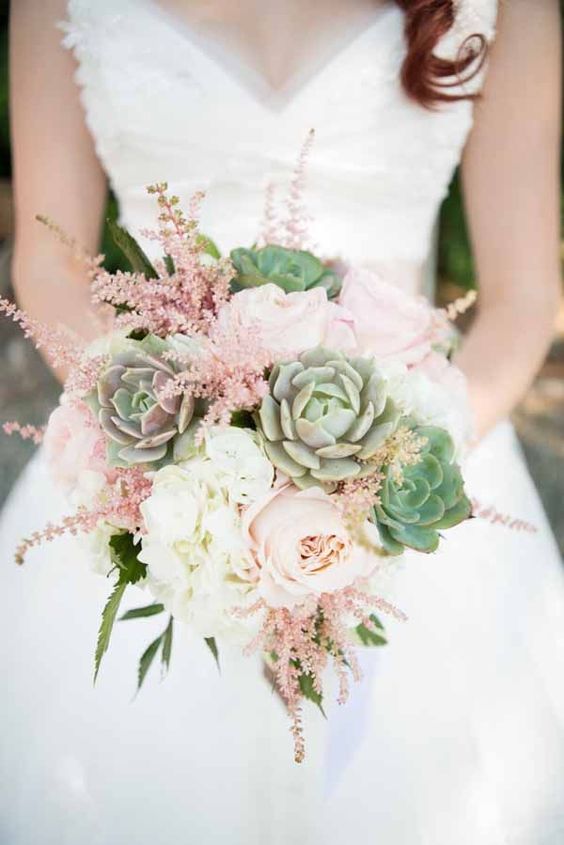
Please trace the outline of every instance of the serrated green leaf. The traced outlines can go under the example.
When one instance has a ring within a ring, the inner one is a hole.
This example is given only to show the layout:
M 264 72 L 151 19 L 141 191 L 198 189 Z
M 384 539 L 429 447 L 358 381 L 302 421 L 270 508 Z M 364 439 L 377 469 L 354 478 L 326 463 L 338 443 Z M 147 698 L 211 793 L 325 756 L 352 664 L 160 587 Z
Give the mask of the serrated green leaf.
M 216 641 L 214 637 L 210 637 L 208 638 L 204 638 L 206 644 L 210 650 L 216 662 L 218 669 L 220 669 L 219 653 Z
M 102 658 L 108 648 L 113 627 L 120 604 L 127 586 L 127 582 L 118 581 L 113 590 L 102 612 L 101 622 L 98 634 L 95 656 L 94 684 L 96 681 Z
M 111 560 L 114 565 L 119 571 L 119 582 L 134 584 L 143 579 L 146 574 L 147 566 L 138 560 L 138 548 L 134 543 L 133 535 L 127 533 L 112 535 L 109 543 Z
M 363 624 L 360 624 L 354 629 L 357 636 L 363 646 L 370 647 L 386 645 L 387 641 L 385 637 Z M 384 630 L 383 626 L 379 619 L 374 614 L 370 614 L 370 620 L 374 627 L 383 632 Z
M 161 634 L 150 644 L 140 658 L 138 670 L 138 682 L 137 691 L 139 691 L 144 681 L 148 671 L 158 651 L 165 634 Z
M 327 718 L 322 703 L 323 699 L 322 695 L 315 689 L 312 676 L 309 674 L 300 674 L 298 681 L 301 693 L 308 700 L 312 702 L 317 706 L 324 717 Z
M 139 244 L 127 230 L 117 224 L 115 221 L 108 219 L 107 222 L 108 229 L 116 246 L 120 249 L 130 264 L 134 272 L 141 273 L 148 279 L 153 279 L 158 278 L 158 274 L 147 256 Z
M 123 621 L 140 618 L 150 617 L 164 611 L 164 604 L 153 603 L 143 607 L 132 609 L 123 614 L 118 621 Z
M 168 625 L 163 634 L 162 650 L 161 657 L 161 663 L 164 669 L 168 672 L 170 665 L 173 637 L 173 617 L 170 616 Z

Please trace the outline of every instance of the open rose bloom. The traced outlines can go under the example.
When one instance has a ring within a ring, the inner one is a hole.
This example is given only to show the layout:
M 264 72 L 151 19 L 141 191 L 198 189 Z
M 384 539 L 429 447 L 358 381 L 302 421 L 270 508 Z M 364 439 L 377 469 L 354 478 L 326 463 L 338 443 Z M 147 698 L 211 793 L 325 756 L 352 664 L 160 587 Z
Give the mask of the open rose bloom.
M 110 332 L 90 348 L 76 349 L 76 339 L 54 334 L 54 347 L 70 373 L 60 405 L 51 415 L 44 438 L 48 462 L 75 510 L 59 528 L 50 526 L 44 540 L 66 530 L 86 533 L 93 567 L 112 582 L 111 598 L 104 609 L 94 664 L 98 673 L 126 589 L 133 584 L 146 590 L 147 602 L 126 618 L 167 615 L 160 639 L 143 658 L 141 682 L 153 660 L 170 664 L 173 624 L 185 624 L 203 637 L 216 657 L 222 642 L 230 640 L 263 654 L 271 666 L 293 723 L 296 760 L 304 757 L 299 714 L 305 697 L 322 706 L 324 672 L 329 665 L 339 674 L 342 700 L 346 695 L 348 673 L 360 677 L 355 648 L 383 643 L 381 614 L 403 615 L 380 595 L 381 580 L 406 547 L 422 555 L 433 553 L 445 532 L 471 513 L 456 458 L 469 434 L 464 379 L 449 361 L 453 335 L 445 315 L 366 270 L 353 268 L 341 273 L 295 242 L 295 224 L 276 242 L 236 250 L 223 258 L 198 231 L 196 217 L 184 217 L 164 185 L 155 185 L 161 227 L 151 236 L 165 258 L 152 264 L 133 239 L 114 226 L 117 244 L 125 244 L 133 272 L 110 274 L 95 260 L 89 263 L 94 304 L 116 309 Z M 18 551 L 21 558 L 41 536 L 40 532 Z

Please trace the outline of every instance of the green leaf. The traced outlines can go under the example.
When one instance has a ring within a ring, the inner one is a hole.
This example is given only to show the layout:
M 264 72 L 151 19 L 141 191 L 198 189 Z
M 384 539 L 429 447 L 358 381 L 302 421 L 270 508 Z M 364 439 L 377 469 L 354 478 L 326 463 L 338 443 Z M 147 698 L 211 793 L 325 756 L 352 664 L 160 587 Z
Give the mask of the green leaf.
M 219 653 L 215 637 L 210 637 L 208 638 L 204 638 L 206 644 L 210 650 L 216 662 L 218 669 L 220 669 Z
M 452 527 L 469 518 L 471 514 L 472 508 L 470 500 L 464 494 L 457 503 L 444 514 L 443 518 L 432 526 L 438 530 L 443 530 Z
M 116 619 L 117 612 L 127 586 L 127 582 L 118 581 L 113 590 L 103 610 L 97 641 L 95 656 L 94 684 L 96 681 L 102 658 L 108 648 L 114 623 Z
M 173 617 L 170 616 L 168 625 L 164 632 L 163 637 L 161 658 L 161 662 L 164 669 L 169 671 L 173 638 Z
M 119 571 L 119 582 L 134 584 L 143 579 L 146 574 L 147 566 L 138 560 L 138 548 L 134 543 L 133 535 L 127 533 L 112 535 L 109 543 L 111 560 L 114 565 Z
M 393 556 L 401 555 L 404 551 L 404 546 L 392 537 L 389 528 L 378 519 L 376 523 L 379 534 L 384 550 L 388 555 Z
M 172 276 L 175 272 L 175 266 L 174 261 L 171 256 L 167 254 L 164 257 L 164 261 L 167 272 Z
M 141 273 L 148 279 L 158 278 L 158 274 L 147 256 L 141 247 L 128 231 L 119 225 L 114 221 L 107 219 L 107 225 L 110 233 L 115 244 L 122 252 L 129 262 L 134 272 Z
M 354 630 L 360 641 L 363 646 L 372 647 L 386 645 L 387 641 L 385 637 L 363 624 L 359 624 Z M 384 630 L 383 626 L 379 619 L 374 614 L 370 614 L 370 620 L 374 627 L 383 632 Z
M 212 257 L 217 260 L 221 258 L 221 254 L 217 246 L 213 240 L 207 236 L 200 233 L 197 238 L 197 244 L 204 246 L 204 252 Z
M 133 609 L 128 611 L 120 617 L 119 621 L 123 621 L 140 618 L 149 617 L 163 612 L 164 608 L 164 604 L 153 603 L 146 606 Z
M 231 413 L 230 425 L 234 427 L 253 429 L 254 431 L 256 427 L 253 416 L 251 412 L 244 410 L 238 410 Z
M 314 688 L 313 677 L 309 674 L 300 674 L 298 681 L 302 695 L 308 700 L 312 701 L 319 709 L 323 716 L 326 718 L 326 714 L 323 707 L 322 700 L 322 695 Z
M 144 681 L 148 671 L 158 651 L 165 634 L 161 634 L 150 644 L 140 658 L 138 670 L 138 682 L 137 691 L 139 691 Z

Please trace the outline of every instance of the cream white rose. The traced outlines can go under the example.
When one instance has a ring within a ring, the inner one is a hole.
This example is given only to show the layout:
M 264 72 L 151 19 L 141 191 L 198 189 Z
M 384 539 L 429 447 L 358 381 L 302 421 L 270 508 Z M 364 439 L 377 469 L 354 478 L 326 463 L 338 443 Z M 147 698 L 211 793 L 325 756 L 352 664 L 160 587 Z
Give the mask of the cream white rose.
M 292 485 L 287 485 L 271 492 L 265 500 L 250 507 L 244 517 L 247 540 L 259 571 L 259 591 L 269 606 L 291 608 L 313 596 L 337 590 L 352 584 L 356 579 L 370 576 L 379 564 L 379 557 L 366 546 L 353 543 L 334 500 L 320 488 L 299 490 Z M 378 544 L 376 527 L 367 522 L 365 529 L 374 545 Z

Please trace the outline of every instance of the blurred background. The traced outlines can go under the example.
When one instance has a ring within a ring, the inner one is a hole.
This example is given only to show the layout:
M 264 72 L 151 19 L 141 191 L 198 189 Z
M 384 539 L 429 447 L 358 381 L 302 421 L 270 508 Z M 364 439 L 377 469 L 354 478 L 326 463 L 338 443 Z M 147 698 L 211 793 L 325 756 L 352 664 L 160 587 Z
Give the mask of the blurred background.
M 530 391 L 512 416 L 527 460 L 564 556 L 564 302 L 563 298 L 553 344 L 545 363 Z M 59 387 L 33 348 L 9 321 L 3 319 L 0 323 L 0 356 L 4 363 L 0 370 L 0 421 L 15 419 L 40 425 L 44 423 L 58 396 Z M 438 271 L 439 275 L 438 297 L 441 302 L 450 301 L 475 285 L 474 270 L 469 250 L 458 179 L 455 175 L 449 195 L 441 209 Z M 10 258 L 12 230 L 7 58 L 7 3 L 0 1 L 0 293 L 12 297 L 10 283 Z M 14 437 L 0 435 L 0 506 L 18 475 L 33 452 L 33 446 Z M 106 252 L 108 265 L 116 266 L 117 259 L 106 237 L 101 251 Z M 109 215 L 116 216 L 115 204 L 110 198 Z M 564 157 L 560 180 L 564 186 Z M 563 192 L 562 217 L 564 234 L 564 196 Z M 564 240 L 561 254 L 564 262 Z M 526 514 L 513 515 L 526 519 Z

